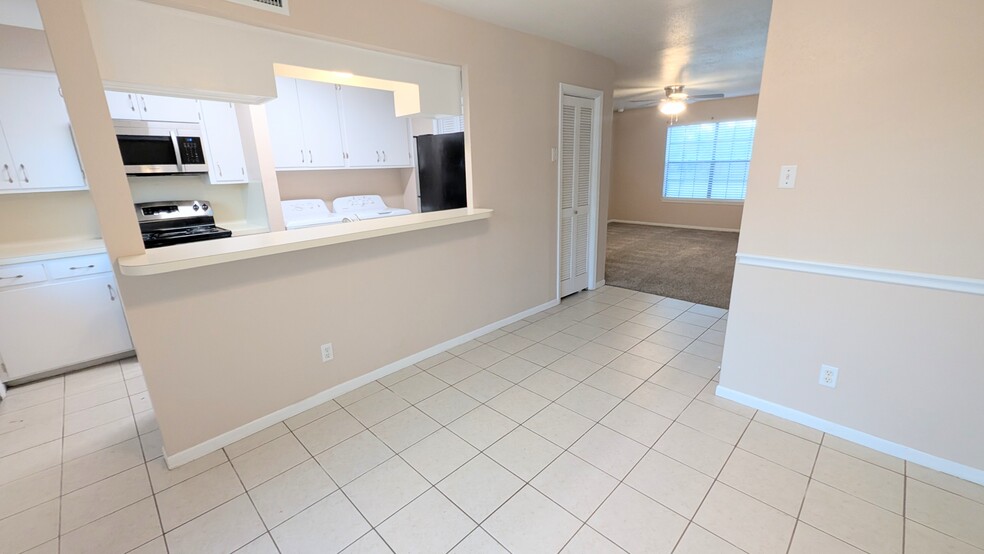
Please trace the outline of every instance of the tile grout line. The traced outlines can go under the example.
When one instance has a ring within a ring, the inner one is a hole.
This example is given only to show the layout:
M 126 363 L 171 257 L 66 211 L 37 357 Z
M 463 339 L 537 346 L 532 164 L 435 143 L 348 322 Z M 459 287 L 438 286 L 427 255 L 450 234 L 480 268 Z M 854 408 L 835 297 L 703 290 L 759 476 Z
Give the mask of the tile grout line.
M 804 492 L 795 520 L 794 527 L 787 546 L 786 553 L 789 554 L 798 529 L 801 522 L 801 517 L 811 485 L 814 480 L 813 477 L 819 457 L 823 447 L 823 438 L 825 434 L 822 434 L 820 442 L 817 448 L 817 452 L 811 467 L 810 474 L 807 478 L 807 486 Z M 804 521 L 803 525 L 808 525 Z M 841 541 L 846 543 L 846 541 Z

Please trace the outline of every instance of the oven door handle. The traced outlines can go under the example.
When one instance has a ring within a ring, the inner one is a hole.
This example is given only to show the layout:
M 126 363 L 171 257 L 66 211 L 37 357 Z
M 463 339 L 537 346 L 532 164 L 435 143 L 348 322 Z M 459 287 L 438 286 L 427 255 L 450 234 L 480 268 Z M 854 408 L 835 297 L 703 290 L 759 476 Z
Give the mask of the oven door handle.
M 170 131 L 169 134 L 172 144 L 176 158 L 177 171 L 182 172 L 184 171 L 182 158 L 181 153 L 179 146 L 177 134 L 175 131 Z

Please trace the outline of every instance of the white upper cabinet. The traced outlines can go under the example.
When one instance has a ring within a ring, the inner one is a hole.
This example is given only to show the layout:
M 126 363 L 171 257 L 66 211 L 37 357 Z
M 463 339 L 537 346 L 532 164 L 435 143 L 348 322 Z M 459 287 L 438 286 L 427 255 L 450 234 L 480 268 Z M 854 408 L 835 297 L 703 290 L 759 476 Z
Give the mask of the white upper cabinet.
M 309 166 L 320 168 L 333 168 L 344 167 L 345 163 L 338 107 L 338 91 L 336 85 L 306 80 L 297 80 L 297 93 L 303 125 L 303 133 L 308 154 Z
M 0 191 L 14 190 L 19 189 L 20 185 L 15 177 L 16 173 L 16 169 L 8 147 L 2 127 L 2 123 L 0 123 Z
M 355 87 L 341 87 L 341 102 L 349 167 L 406 167 L 411 165 L 408 124 L 406 120 L 395 117 L 393 93 L 389 91 Z
M 234 104 L 227 102 L 221 102 L 201 100 L 200 104 L 203 130 L 205 138 L 210 181 L 214 184 L 235 183 L 243 183 L 248 181 L 245 158 L 238 120 Z
M 317 169 L 345 167 L 337 104 L 337 91 L 335 85 L 310 81 L 276 77 L 278 97 L 266 104 L 268 124 L 276 169 Z
M 106 91 L 106 97 L 112 119 L 178 122 L 199 122 L 198 100 L 143 94 L 112 91 Z
M 55 74 L 50 73 L 1 71 L 0 76 L 0 124 L 6 145 L 0 140 L 0 190 L 77 189 L 86 186 L 74 142 L 68 116 Z
M 141 120 L 140 112 L 138 112 L 136 94 L 114 91 L 106 91 L 106 96 L 111 118 L 116 119 Z

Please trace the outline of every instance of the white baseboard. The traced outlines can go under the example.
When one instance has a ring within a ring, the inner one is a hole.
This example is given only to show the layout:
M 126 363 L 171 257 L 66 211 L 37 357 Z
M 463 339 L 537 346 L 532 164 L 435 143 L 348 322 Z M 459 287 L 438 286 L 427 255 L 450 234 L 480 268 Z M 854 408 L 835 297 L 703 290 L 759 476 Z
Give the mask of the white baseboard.
M 730 232 L 738 233 L 740 229 L 710 227 L 685 225 L 638 221 L 615 219 L 610 219 L 607 223 L 620 223 L 640 225 L 676 228 L 713 231 Z
M 209 454 L 266 428 L 376 380 L 423 360 L 529 316 L 558 305 L 560 299 L 555 299 L 431 347 L 386 365 L 349 381 L 342 383 L 296 403 L 259 418 L 239 427 L 196 445 L 171 455 L 164 451 L 164 459 L 170 470 Z
M 945 459 L 896 443 L 768 401 L 718 385 L 716 389 L 716 395 L 756 409 L 824 432 L 886 454 L 919 464 L 932 469 L 958 477 L 984 486 L 984 470 L 975 468 Z
M 6 397 L 7 391 L 6 385 L 2 382 L 0 382 L 0 400 L 4 399 Z

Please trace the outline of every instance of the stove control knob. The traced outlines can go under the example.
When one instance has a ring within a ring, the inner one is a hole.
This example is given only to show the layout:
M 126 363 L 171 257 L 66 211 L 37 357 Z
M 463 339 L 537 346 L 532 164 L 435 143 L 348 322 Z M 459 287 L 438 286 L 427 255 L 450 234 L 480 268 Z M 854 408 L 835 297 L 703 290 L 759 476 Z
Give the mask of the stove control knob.
M 193 210 L 197 211 L 201 208 L 200 207 L 196 202 L 193 206 Z
M 209 208 L 208 204 L 204 204 L 204 202 L 201 206 L 202 210 L 206 211 L 210 209 Z

